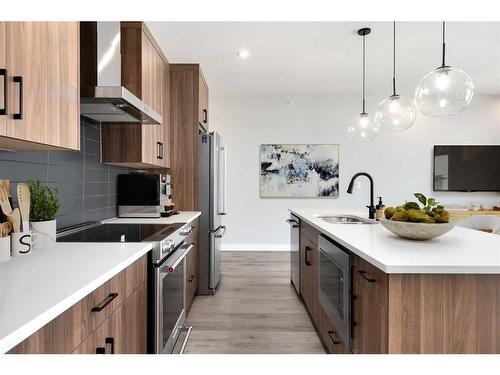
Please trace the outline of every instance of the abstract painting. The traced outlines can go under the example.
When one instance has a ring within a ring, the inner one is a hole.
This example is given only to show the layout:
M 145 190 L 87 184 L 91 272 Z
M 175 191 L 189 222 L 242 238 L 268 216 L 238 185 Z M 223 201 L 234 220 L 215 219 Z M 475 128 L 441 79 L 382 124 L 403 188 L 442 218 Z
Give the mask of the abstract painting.
M 260 197 L 293 197 L 310 198 L 314 197 L 337 198 L 339 193 L 339 146 L 331 144 L 265 144 L 260 146 Z

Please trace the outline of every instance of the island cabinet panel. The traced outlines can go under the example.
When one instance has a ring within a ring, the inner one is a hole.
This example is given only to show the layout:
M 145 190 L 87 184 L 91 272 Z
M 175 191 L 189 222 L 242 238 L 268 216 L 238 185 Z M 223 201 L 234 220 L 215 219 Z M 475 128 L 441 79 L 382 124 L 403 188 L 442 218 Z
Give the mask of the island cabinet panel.
M 329 354 L 349 354 L 350 352 L 348 348 L 341 339 L 334 327 L 329 318 L 320 305 L 319 310 L 320 319 L 319 326 L 318 330 L 324 345 L 326 349 Z
M 500 275 L 395 275 L 391 274 L 389 278 L 389 352 L 394 353 L 500 353 Z
M 317 245 L 301 234 L 300 239 L 300 249 L 299 253 L 300 265 L 300 292 L 307 308 L 316 327 L 320 327 L 320 308 L 318 296 L 318 287 L 319 257 Z
M 0 148 L 17 150 L 66 149 L 78 150 L 80 146 L 79 45 L 79 22 L 2 22 L 0 26 L 0 69 L 2 69 L 0 111 Z M 4 97 L 4 86 L 8 91 Z
M 146 255 L 135 262 L 86 296 L 56 318 L 15 347 L 8 353 L 23 353 L 27 354 L 46 353 L 71 353 L 85 341 L 94 331 L 107 332 L 105 322 L 115 313 L 114 321 L 131 322 L 139 321 L 138 316 L 144 315 L 137 326 L 130 326 L 120 345 L 133 349 L 128 342 L 128 335 L 141 337 L 146 334 L 146 322 L 145 311 L 147 302 L 144 292 L 137 293 L 141 286 L 146 285 Z M 119 316 L 115 314 L 121 308 Z M 122 335 L 115 334 L 115 339 Z
M 358 354 L 379 354 L 388 352 L 388 310 L 383 306 L 367 291 L 359 283 L 353 282 L 352 310 L 352 337 L 353 353 Z
M 366 290 L 376 300 L 385 307 L 388 308 L 388 275 L 373 265 L 358 256 L 354 256 L 353 265 L 353 281 L 356 282 Z

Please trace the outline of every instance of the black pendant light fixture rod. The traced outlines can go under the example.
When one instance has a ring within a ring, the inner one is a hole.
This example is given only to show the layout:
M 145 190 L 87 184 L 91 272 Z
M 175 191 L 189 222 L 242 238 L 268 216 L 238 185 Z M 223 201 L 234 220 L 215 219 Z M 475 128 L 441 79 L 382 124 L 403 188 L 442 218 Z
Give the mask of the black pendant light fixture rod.
M 362 113 L 360 114 L 366 114 L 365 107 L 365 72 L 366 66 L 365 61 L 366 57 L 365 38 L 366 35 L 370 34 L 371 30 L 370 28 L 363 28 L 358 30 L 358 35 L 362 36 L 363 37 L 362 44 L 362 54 L 363 58 L 362 63 Z
M 445 31 L 446 33 L 445 26 L 445 21 L 443 21 L 442 24 L 442 63 L 441 68 L 442 68 L 446 67 L 445 60 L 445 51 L 446 47 L 445 40 Z
M 393 81 L 393 97 L 397 96 L 396 91 L 396 66 L 396 23 L 394 20 L 393 25 Z

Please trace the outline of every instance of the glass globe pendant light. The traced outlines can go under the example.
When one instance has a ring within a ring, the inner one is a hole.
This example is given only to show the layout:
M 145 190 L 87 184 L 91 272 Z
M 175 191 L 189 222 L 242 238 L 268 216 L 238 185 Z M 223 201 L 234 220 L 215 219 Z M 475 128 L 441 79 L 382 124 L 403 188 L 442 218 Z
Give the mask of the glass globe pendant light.
M 419 111 L 426 115 L 434 117 L 457 114 L 466 109 L 472 99 L 474 87 L 471 77 L 465 72 L 460 69 L 451 67 L 445 64 L 445 21 L 442 24 L 442 65 L 432 72 L 422 78 L 416 90 L 415 95 L 416 103 Z
M 396 55 L 396 26 L 394 21 L 393 26 L 393 76 L 392 81 L 393 91 L 392 95 L 380 103 L 375 114 L 375 123 L 382 131 L 399 131 L 408 129 L 414 124 L 417 115 L 417 111 L 414 98 L 402 97 L 396 93 L 396 81 L 395 77 Z
M 379 132 L 379 128 L 371 119 L 365 109 L 365 70 L 366 62 L 365 39 L 366 35 L 370 34 L 371 30 L 370 28 L 363 28 L 358 30 L 358 35 L 362 36 L 362 48 L 363 52 L 362 73 L 362 111 L 359 115 L 355 116 L 347 130 L 348 136 L 352 139 L 366 140 L 367 141 L 375 139 Z

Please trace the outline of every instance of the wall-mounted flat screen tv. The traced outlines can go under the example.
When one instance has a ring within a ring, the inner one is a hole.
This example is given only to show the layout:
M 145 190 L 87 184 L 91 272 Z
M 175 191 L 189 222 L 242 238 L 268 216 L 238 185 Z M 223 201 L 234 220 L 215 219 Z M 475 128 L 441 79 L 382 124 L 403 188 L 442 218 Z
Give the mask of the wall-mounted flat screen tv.
M 434 145 L 433 188 L 434 191 L 500 191 L 500 145 Z

